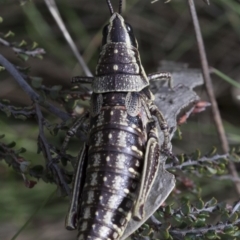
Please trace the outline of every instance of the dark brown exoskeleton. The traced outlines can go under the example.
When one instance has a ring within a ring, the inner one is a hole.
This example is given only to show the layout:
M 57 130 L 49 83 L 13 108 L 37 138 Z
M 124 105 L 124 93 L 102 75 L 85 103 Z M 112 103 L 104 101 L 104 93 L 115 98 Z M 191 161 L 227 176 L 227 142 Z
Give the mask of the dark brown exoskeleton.
M 125 22 L 121 14 L 121 0 L 119 13 L 114 13 L 110 1 L 107 1 L 111 14 L 110 23 L 103 28 L 103 35 L 102 48 L 96 70 L 95 77 L 75 77 L 73 82 L 84 83 L 91 83 L 93 91 L 89 116 L 85 114 L 78 123 L 79 124 L 89 118 L 89 131 L 88 140 L 81 151 L 75 172 L 72 198 L 66 222 L 67 229 L 73 229 L 78 228 L 78 240 L 119 240 L 123 234 L 130 219 L 142 219 L 144 215 L 144 205 L 156 175 L 159 165 L 161 150 L 169 152 L 169 144 L 168 127 L 161 112 L 153 102 L 154 98 L 149 89 L 149 80 L 158 79 L 170 79 L 170 75 L 166 73 L 146 74 L 142 66 L 138 50 L 138 46 L 131 26 Z M 157 122 L 164 135 L 164 142 L 160 147 L 157 126 Z

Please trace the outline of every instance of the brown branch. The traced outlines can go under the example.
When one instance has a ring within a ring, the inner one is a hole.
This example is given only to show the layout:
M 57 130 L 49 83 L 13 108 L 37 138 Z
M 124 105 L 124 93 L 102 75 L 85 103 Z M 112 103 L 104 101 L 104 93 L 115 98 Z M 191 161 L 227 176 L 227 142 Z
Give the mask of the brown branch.
M 43 125 L 44 119 L 38 103 L 35 104 L 36 108 L 36 113 L 38 121 L 39 129 L 39 144 L 40 146 L 46 161 L 46 167 L 48 167 L 53 170 L 59 181 L 60 187 L 63 187 L 67 194 L 70 195 L 70 190 L 66 182 L 58 165 L 53 161 L 52 156 L 50 151 L 50 147 L 45 136 L 44 131 L 44 127 Z
M 15 53 L 18 54 L 25 54 L 29 56 L 35 57 L 39 55 L 44 54 L 46 53 L 44 49 L 42 48 L 37 48 L 33 50 L 30 50 L 17 47 L 12 43 L 9 42 L 1 38 L 0 39 L 0 44 L 4 45 L 4 46 L 12 48 Z
M 71 49 L 74 55 L 77 59 L 85 74 L 85 75 L 90 77 L 93 76 L 87 65 L 78 50 L 77 47 L 69 33 L 63 21 L 59 12 L 55 1 L 53 0 L 45 0 L 45 2 L 49 10 L 57 24 L 61 31 L 63 35 Z
M 12 75 L 14 79 L 25 92 L 30 97 L 33 102 L 37 102 L 38 103 L 45 108 L 48 109 L 49 112 L 57 116 L 63 120 L 65 121 L 69 119 L 71 116 L 67 113 L 56 107 L 50 103 L 46 101 L 43 101 L 42 97 L 32 89 L 30 85 L 24 80 L 22 76 L 16 68 L 4 57 L 0 54 L 0 64 L 5 67 L 6 70 Z
M 194 0 L 188 0 L 188 2 L 194 27 L 198 46 L 202 68 L 203 75 L 205 83 L 206 90 L 212 106 L 212 112 L 214 120 L 217 130 L 221 144 L 223 150 L 226 155 L 229 151 L 229 146 L 226 135 L 223 125 L 219 110 L 217 104 L 214 94 L 213 86 L 212 81 L 210 75 L 209 67 L 207 59 L 203 40 L 199 23 L 198 19 L 194 2 Z M 229 165 L 228 165 L 230 173 L 232 174 L 234 178 L 238 178 L 238 174 L 237 171 L 233 162 L 229 162 Z M 238 194 L 240 197 L 240 184 L 236 182 L 235 183 L 235 187 Z

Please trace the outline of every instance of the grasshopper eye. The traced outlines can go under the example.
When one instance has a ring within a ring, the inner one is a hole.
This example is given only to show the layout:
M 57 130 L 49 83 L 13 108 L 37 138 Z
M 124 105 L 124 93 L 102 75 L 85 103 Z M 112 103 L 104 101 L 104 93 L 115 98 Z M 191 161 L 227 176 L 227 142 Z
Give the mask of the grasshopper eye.
M 126 29 L 129 35 L 131 42 L 132 46 L 136 47 L 137 49 L 137 44 L 134 34 L 133 29 L 130 24 L 126 23 L 125 22 Z
M 125 26 L 126 24 L 126 28 L 128 32 L 129 33 L 133 33 L 133 31 L 132 27 L 128 24 L 126 22 Z
M 128 24 L 126 24 L 126 28 L 129 33 L 132 32 L 133 32 L 132 27 Z

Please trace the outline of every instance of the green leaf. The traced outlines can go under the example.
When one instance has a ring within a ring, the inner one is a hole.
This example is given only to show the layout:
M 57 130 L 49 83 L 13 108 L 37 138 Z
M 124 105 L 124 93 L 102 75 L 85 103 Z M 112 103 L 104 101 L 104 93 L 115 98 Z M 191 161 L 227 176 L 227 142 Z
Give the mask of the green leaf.
M 198 148 L 192 156 L 193 161 L 194 160 L 198 160 L 201 156 L 201 152 Z
M 37 178 L 43 177 L 42 176 L 44 172 L 44 169 L 42 165 L 38 165 L 31 167 L 29 170 L 29 174 L 34 177 Z
M 178 214 L 174 214 L 173 217 L 177 222 L 182 222 L 182 217 L 183 219 L 182 215 Z
M 43 59 L 43 56 L 39 54 L 34 57 L 36 57 L 41 60 Z
M 3 110 L 7 116 L 8 117 L 12 116 L 11 115 L 11 113 L 10 108 L 9 110 L 6 106 Z
M 24 121 L 28 118 L 26 116 L 22 115 L 16 115 L 15 118 L 17 119 L 24 120 Z
M 167 205 L 165 209 L 165 213 L 168 215 L 172 213 L 172 210 L 170 205 Z
M 37 89 L 41 87 L 43 79 L 42 78 L 34 77 L 33 79 L 32 77 L 31 85 L 35 88 Z
M 179 164 L 180 164 L 184 163 L 185 159 L 184 154 L 179 154 L 181 155 L 178 155 Z
M 38 45 L 38 43 L 34 41 L 32 44 L 32 49 L 35 49 Z
M 209 217 L 209 213 L 206 211 L 202 211 L 204 212 L 199 213 L 198 218 L 204 219 L 202 218 L 208 218 Z
M 217 170 L 213 168 L 206 166 L 206 169 L 209 170 L 207 171 L 213 175 L 215 175 L 217 172 Z
M 1 134 L 3 135 L 0 135 L 0 139 L 4 138 L 5 136 L 5 134 Z
M 12 148 L 16 146 L 16 143 L 14 142 L 10 142 L 12 143 L 7 144 L 7 147 Z
M 231 222 L 234 222 L 239 218 L 237 213 L 236 212 L 233 214 L 232 215 L 229 219 Z
M 224 229 L 224 233 L 229 234 L 229 235 L 234 234 L 235 230 L 235 227 L 231 225 L 232 226 L 226 226 Z
M 23 40 L 19 43 L 19 47 L 26 46 L 27 44 L 28 43 L 24 40 Z
M 60 85 L 56 85 L 51 88 L 52 91 L 50 93 L 51 98 L 55 99 L 59 96 L 59 92 L 62 88 L 62 86 Z
M 166 229 L 162 231 L 162 235 L 165 237 L 162 239 L 169 239 L 169 237 L 170 235 L 168 230 Z
M 21 53 L 19 53 L 18 56 L 21 60 L 26 61 L 29 59 L 29 56 L 25 54 Z
M 25 153 L 26 151 L 26 149 L 22 147 L 20 149 L 15 152 L 18 154 Z
M 205 203 L 205 206 L 208 207 L 215 206 L 217 204 L 217 200 L 213 197 L 212 199 Z
M 215 231 L 211 230 L 209 231 L 205 234 L 205 237 L 208 239 L 216 239 L 217 235 L 216 235 Z
M 11 165 L 13 160 L 11 156 L 8 155 L 4 157 L 6 163 L 10 165 Z
M 195 207 L 198 209 L 202 209 L 204 207 L 204 203 L 202 199 L 198 199 L 195 204 Z
M 8 104 L 11 102 L 7 99 L 1 99 L 2 102 Z
M 72 110 L 76 105 L 77 103 L 78 102 L 72 99 L 71 99 L 67 102 L 67 106 L 66 106 L 68 110 Z
M 54 85 L 51 89 L 55 91 L 59 91 L 62 90 L 62 86 L 60 85 Z
M 5 70 L 5 67 L 4 67 L 0 65 L 0 72 Z
M 190 212 L 190 205 L 188 201 L 187 203 L 183 204 L 181 208 L 181 212 L 182 211 L 184 215 L 188 215 Z
M 225 222 L 229 220 L 229 214 L 226 212 L 222 214 L 221 217 L 221 221 Z
M 0 15 L 0 23 L 4 22 L 3 21 L 3 19 Z
M 214 145 L 210 152 L 209 152 L 205 155 L 209 156 L 212 156 L 216 154 L 217 150 L 217 149 Z
M 177 129 L 176 133 L 175 133 L 178 139 L 181 140 L 182 140 L 182 133 L 178 125 Z
M 147 236 L 149 234 L 150 230 L 150 229 L 149 225 L 145 223 L 142 227 L 143 227 L 144 230 L 141 232 L 142 237 L 143 236 Z
M 183 239 L 186 240 L 195 240 L 196 239 L 194 235 L 190 234 L 186 234 Z
M 10 31 L 4 35 L 5 38 L 12 37 L 15 35 L 12 31 Z
M 194 226 L 197 228 L 204 227 L 206 223 L 206 218 L 199 218 L 199 215 L 198 218 L 195 222 Z

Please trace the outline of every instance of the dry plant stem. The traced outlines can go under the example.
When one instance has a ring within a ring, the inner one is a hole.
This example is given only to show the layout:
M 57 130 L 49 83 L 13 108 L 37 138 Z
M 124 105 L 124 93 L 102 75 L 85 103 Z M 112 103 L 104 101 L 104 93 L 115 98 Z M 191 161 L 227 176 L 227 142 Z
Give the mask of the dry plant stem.
M 238 226 L 239 222 L 240 224 L 240 219 L 238 219 L 234 222 L 232 222 L 220 223 L 210 227 L 208 226 L 199 228 L 191 229 L 182 230 L 184 229 L 169 230 L 170 234 L 175 235 L 184 236 L 189 233 L 199 235 L 197 236 L 201 236 L 206 233 L 212 230 L 213 231 L 220 232 L 224 230 L 225 228 L 234 226 Z
M 65 38 L 73 53 L 77 59 L 85 74 L 85 75 L 90 77 L 93 76 L 91 72 L 79 52 L 66 27 L 61 17 L 56 4 L 54 0 L 45 0 L 45 2 L 48 8 L 56 22 L 57 23 Z
M 59 180 L 59 182 L 61 185 L 65 190 L 68 195 L 70 195 L 70 190 L 66 182 L 63 177 L 58 165 L 53 161 L 52 156 L 50 152 L 50 148 L 44 133 L 44 127 L 43 125 L 44 119 L 38 103 L 35 104 L 36 108 L 36 113 L 38 121 L 39 129 L 39 139 L 44 156 L 46 161 L 46 165 L 47 165 L 54 170 L 55 173 Z
M 203 74 L 204 79 L 207 93 L 211 103 L 212 107 L 212 111 L 215 124 L 216 124 L 217 130 L 224 153 L 227 154 L 229 151 L 229 147 L 225 132 L 220 114 L 214 94 L 213 87 L 210 75 L 208 63 L 207 59 L 203 40 L 197 15 L 194 0 L 188 0 L 190 10 L 193 22 L 200 56 Z M 233 177 L 238 178 L 238 174 L 234 164 L 233 162 L 229 162 L 229 170 Z M 238 194 L 240 197 L 240 184 L 235 182 L 235 186 Z
M 0 64 L 5 67 L 6 70 L 12 75 L 15 80 L 20 86 L 27 94 L 31 99 L 33 102 L 37 102 L 42 106 L 49 110 L 49 112 L 57 116 L 61 119 L 65 121 L 69 119 L 70 117 L 71 116 L 67 113 L 59 109 L 46 101 L 42 101 L 41 98 L 41 96 L 34 91 L 31 87 L 23 78 L 16 68 L 4 57 L 0 54 Z
M 34 109 L 24 108 L 20 109 L 16 107 L 10 105 L 4 104 L 0 102 L 0 110 L 4 112 L 5 112 L 5 109 L 9 109 L 7 110 L 15 117 L 21 115 L 22 115 L 27 118 L 30 118 L 34 116 L 35 115 L 35 111 Z
M 0 44 L 4 45 L 4 46 L 12 48 L 14 52 L 18 54 L 20 53 L 35 57 L 35 56 L 43 54 L 47 53 L 45 51 L 45 50 L 41 48 L 37 48 L 33 50 L 29 50 L 21 48 L 14 46 L 15 45 L 1 38 L 0 39 Z

